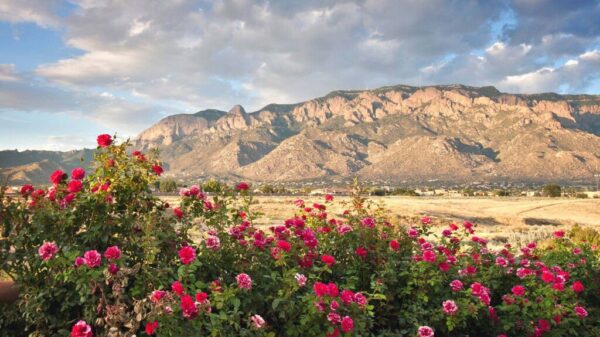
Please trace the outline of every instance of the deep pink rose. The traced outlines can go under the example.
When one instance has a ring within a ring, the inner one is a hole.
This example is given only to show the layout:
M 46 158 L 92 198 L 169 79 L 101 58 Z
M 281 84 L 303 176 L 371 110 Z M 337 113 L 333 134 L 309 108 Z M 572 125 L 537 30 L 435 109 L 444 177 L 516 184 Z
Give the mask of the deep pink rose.
M 91 250 L 84 253 L 85 264 L 90 268 L 95 268 L 100 266 L 101 262 L 101 256 L 99 252 L 95 250 Z
M 184 265 L 187 265 L 191 263 L 195 260 L 196 256 L 196 251 L 193 247 L 189 246 L 185 246 L 179 250 L 178 254 L 181 261 Z
M 118 246 L 112 246 L 107 248 L 104 254 L 104 257 L 110 260 L 118 260 L 121 256 L 121 251 Z
M 71 337 L 93 337 L 93 333 L 90 325 L 88 325 L 85 321 L 81 320 L 74 325 L 73 326 L 71 332 Z
M 46 242 L 41 246 L 39 247 L 38 252 L 39 256 L 41 257 L 43 261 L 47 261 L 53 258 L 58 251 L 58 247 L 55 242 Z
M 341 323 L 341 330 L 346 333 L 353 331 L 354 327 L 354 323 L 351 317 L 350 316 L 346 316 L 342 318 Z

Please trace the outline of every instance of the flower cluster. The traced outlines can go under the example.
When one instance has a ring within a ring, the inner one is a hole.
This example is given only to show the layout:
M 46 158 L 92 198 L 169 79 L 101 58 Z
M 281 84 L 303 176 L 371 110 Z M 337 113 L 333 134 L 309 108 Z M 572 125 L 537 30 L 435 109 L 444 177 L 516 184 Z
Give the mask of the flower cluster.
M 406 335 L 423 337 L 442 336 L 558 336 L 563 333 L 589 337 L 600 331 L 596 318 L 600 313 L 600 253 L 594 243 L 574 241 L 569 231 L 551 232 L 543 243 L 532 242 L 519 247 L 477 236 L 477 225 L 469 222 L 444 224 L 430 217 L 397 222 L 357 194 L 342 212 L 333 212 L 334 197 L 326 194 L 322 200 L 295 200 L 293 213 L 285 220 L 270 226 L 257 226 L 250 184 L 243 182 L 215 190 L 194 185 L 179 189 L 180 201 L 174 207 L 152 195 L 149 188 L 165 171 L 154 155 L 131 150 L 130 144 L 117 145 L 111 135 L 99 135 L 94 173 L 76 167 L 69 174 L 57 169 L 50 177 L 51 186 L 41 190 L 27 184 L 20 189 L 22 200 L 14 207 L 1 205 L 0 215 L 11 221 L 1 223 L 9 241 L 0 253 L 25 292 L 18 307 L 26 309 L 27 331 L 38 331 L 40 335 L 56 335 L 70 329 L 72 336 L 108 335 L 110 328 L 129 329 L 129 335 L 328 336 Z M 62 292 L 47 292 L 40 289 L 61 287 Z M 51 309 L 59 302 L 66 310 Z M 41 272 L 31 274 L 32 265 Z

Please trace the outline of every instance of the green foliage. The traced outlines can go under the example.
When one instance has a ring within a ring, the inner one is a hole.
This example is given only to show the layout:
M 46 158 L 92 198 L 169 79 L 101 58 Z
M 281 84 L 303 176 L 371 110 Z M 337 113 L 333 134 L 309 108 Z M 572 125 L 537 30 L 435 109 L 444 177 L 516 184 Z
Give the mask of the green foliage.
M 273 194 L 283 194 L 287 193 L 287 189 L 284 186 L 280 185 L 262 184 L 259 188 L 260 193 L 272 195 Z
M 159 191 L 165 193 L 171 193 L 176 191 L 177 189 L 177 183 L 172 179 L 165 179 L 159 181 Z
M 543 187 L 543 194 L 544 196 L 553 197 L 560 197 L 561 195 L 561 190 L 562 190 L 560 186 L 555 184 L 548 184 Z
M 214 193 L 221 193 L 225 191 L 226 190 L 226 186 L 222 183 L 216 180 L 212 179 L 210 179 L 202 184 L 202 189 L 207 192 Z
M 508 190 L 500 189 L 495 191 L 495 195 L 501 197 L 510 196 L 510 192 Z

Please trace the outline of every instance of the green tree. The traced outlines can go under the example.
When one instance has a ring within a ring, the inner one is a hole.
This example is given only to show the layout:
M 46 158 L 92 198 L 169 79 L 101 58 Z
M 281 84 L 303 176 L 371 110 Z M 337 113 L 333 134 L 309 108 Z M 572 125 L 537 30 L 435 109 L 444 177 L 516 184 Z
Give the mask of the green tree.
M 202 189 L 207 192 L 215 193 L 219 193 L 224 191 L 227 187 L 222 183 L 214 179 L 209 179 L 211 180 L 208 180 L 202 184 Z
M 560 197 L 561 195 L 562 190 L 560 186 L 556 184 L 548 184 L 544 186 L 543 190 L 543 194 L 544 196 L 555 197 Z
M 168 179 L 164 180 L 161 180 L 159 183 L 159 190 L 160 192 L 169 193 L 176 191 L 177 187 L 177 183 L 172 179 Z
M 510 196 L 510 192 L 506 190 L 502 189 L 498 190 L 495 193 L 496 196 L 504 197 L 506 196 Z
M 264 184 L 259 187 L 260 192 L 264 194 L 273 194 L 277 191 L 276 190 L 272 185 L 268 184 Z

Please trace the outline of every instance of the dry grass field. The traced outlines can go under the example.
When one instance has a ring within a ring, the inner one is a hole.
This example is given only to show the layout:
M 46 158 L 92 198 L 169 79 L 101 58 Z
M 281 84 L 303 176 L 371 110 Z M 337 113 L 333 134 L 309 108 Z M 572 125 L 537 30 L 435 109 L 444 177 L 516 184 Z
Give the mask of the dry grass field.
M 429 216 L 438 224 L 447 224 L 455 221 L 459 223 L 466 220 L 478 225 L 478 234 L 489 239 L 496 245 L 508 242 L 520 244 L 543 239 L 559 228 L 565 229 L 577 224 L 585 227 L 589 226 L 600 230 L 600 199 L 545 198 L 477 197 L 398 197 L 368 197 L 374 204 L 380 205 L 389 211 L 390 220 L 395 223 L 408 224 L 415 223 L 421 216 Z M 254 209 L 263 215 L 256 220 L 256 225 L 265 226 L 280 224 L 287 218 L 294 214 L 295 208 L 293 201 L 299 198 L 304 199 L 308 206 L 314 202 L 323 202 L 323 198 L 316 196 L 307 197 L 287 196 L 257 196 Z M 334 204 L 327 209 L 332 214 L 339 215 L 343 212 L 344 204 L 350 202 L 350 197 L 336 196 Z M 176 203 L 176 197 L 168 198 L 171 203 Z

